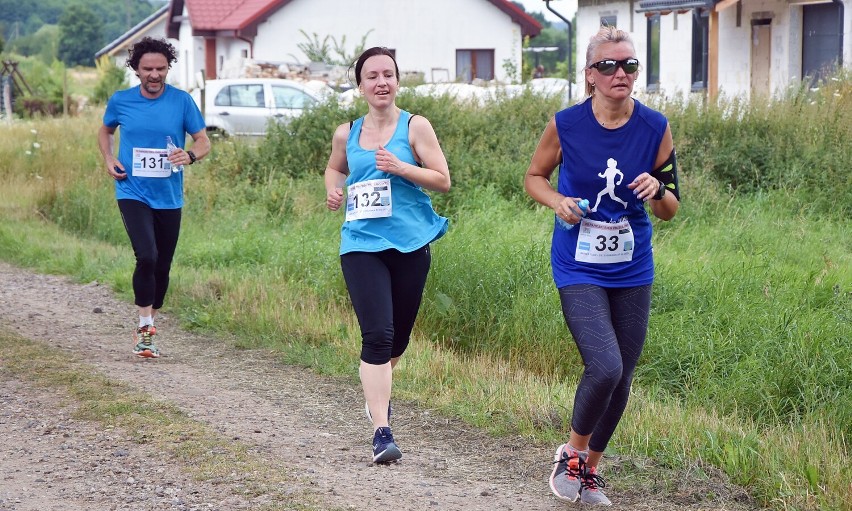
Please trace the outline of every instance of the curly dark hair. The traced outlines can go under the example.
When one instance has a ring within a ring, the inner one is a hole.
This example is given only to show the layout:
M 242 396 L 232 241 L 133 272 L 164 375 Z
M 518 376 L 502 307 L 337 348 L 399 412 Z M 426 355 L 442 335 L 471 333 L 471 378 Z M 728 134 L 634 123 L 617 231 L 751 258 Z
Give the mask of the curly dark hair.
M 163 39 L 156 39 L 149 37 L 145 37 L 133 45 L 129 51 L 129 55 L 126 61 L 125 65 L 137 72 L 140 60 L 143 55 L 150 53 L 159 53 L 165 56 L 167 60 L 169 68 L 171 68 L 171 64 L 177 61 L 177 54 L 174 46 Z

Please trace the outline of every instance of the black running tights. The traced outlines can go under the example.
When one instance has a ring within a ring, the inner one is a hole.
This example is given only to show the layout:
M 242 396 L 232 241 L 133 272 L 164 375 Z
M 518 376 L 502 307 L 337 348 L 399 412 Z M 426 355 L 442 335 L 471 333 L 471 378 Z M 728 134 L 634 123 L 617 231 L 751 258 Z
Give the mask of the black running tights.
M 136 264 L 132 281 L 136 305 L 140 307 L 152 306 L 156 310 L 162 307 L 169 284 L 169 274 L 179 235 L 181 220 L 181 209 L 153 209 L 140 201 L 128 199 L 118 199 L 118 205 L 126 231 L 130 239 L 136 259 Z
M 402 355 L 408 346 L 411 332 L 417 315 L 431 262 L 429 245 L 409 253 L 403 253 L 393 249 L 376 252 L 351 252 L 341 256 L 342 271 L 360 327 L 362 336 L 361 360 L 369 364 L 380 365 Z

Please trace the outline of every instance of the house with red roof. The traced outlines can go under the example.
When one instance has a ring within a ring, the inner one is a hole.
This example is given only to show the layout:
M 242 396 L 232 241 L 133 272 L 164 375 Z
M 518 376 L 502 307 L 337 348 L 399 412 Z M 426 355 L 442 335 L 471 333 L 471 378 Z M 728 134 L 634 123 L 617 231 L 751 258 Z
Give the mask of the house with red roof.
M 520 82 L 523 40 L 540 34 L 541 24 L 508 0 L 274 0 L 171 0 L 168 6 L 164 34 L 148 33 L 125 34 L 122 38 L 127 46 L 145 35 L 165 36 L 179 49 L 179 58 L 170 75 L 170 81 L 185 89 L 195 88 L 199 77 L 210 79 L 240 76 L 248 66 L 258 63 L 288 67 L 312 65 L 312 51 L 323 46 L 339 60 L 353 56 L 357 47 L 385 46 L 395 53 L 401 73 L 418 75 L 426 82 L 471 82 L 479 80 L 511 83 Z M 113 45 L 110 56 L 120 58 L 120 45 Z

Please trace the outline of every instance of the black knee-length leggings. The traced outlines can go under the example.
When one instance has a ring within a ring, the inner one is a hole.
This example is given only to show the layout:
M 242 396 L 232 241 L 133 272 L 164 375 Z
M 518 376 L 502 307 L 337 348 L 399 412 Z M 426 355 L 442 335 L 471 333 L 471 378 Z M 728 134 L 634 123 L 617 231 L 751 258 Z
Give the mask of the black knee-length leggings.
M 431 262 L 429 245 L 409 253 L 403 253 L 393 249 L 376 252 L 351 252 L 341 256 L 342 271 L 360 327 L 362 336 L 361 360 L 369 364 L 380 365 L 402 355 L 408 346 L 411 332 L 418 312 Z
M 559 292 L 563 314 L 583 360 L 585 369 L 576 391 L 571 424 L 574 431 L 581 435 L 592 435 L 588 446 L 591 450 L 603 452 L 612 436 L 626 407 L 636 364 L 641 354 L 646 338 L 651 298 L 651 285 L 629 288 L 604 288 L 593 285 L 574 285 L 560 288 Z
M 136 305 L 140 307 L 153 306 L 153 309 L 161 309 L 169 284 L 169 274 L 179 235 L 181 220 L 181 209 L 153 209 L 141 201 L 129 199 L 118 199 L 118 205 L 126 231 L 130 239 L 136 259 L 136 264 L 132 281 Z

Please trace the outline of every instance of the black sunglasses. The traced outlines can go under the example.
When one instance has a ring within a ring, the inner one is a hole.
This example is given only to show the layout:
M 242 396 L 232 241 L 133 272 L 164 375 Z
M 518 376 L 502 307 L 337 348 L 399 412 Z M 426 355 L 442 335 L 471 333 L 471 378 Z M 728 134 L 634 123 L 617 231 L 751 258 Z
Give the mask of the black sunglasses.
M 622 68 L 626 74 L 631 74 L 637 72 L 639 67 L 639 61 L 635 58 L 627 58 L 629 59 L 620 60 L 606 59 L 592 64 L 588 67 L 597 69 L 602 75 L 608 76 L 613 75 L 618 67 Z

